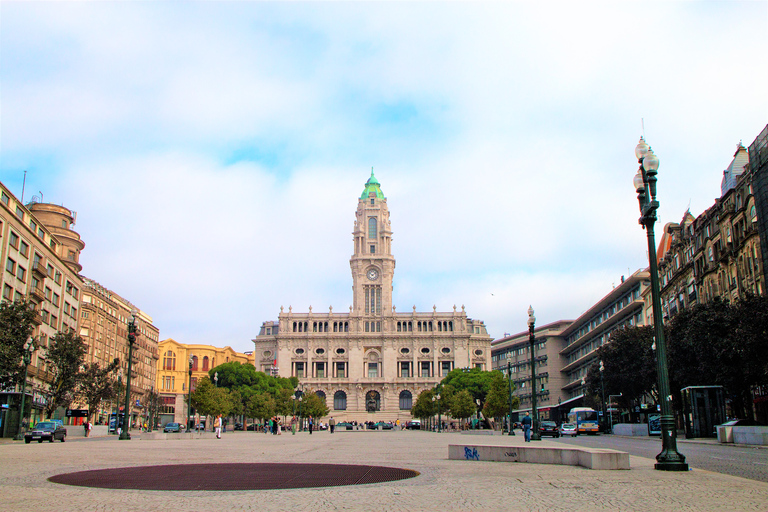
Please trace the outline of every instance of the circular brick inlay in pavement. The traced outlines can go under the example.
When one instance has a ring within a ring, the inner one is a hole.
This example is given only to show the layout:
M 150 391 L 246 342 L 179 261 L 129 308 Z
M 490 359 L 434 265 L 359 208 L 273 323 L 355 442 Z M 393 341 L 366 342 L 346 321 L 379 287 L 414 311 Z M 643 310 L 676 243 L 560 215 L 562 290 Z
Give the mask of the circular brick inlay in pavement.
M 419 475 L 418 471 L 397 468 L 363 465 L 265 463 L 222 463 L 208 464 L 197 464 L 145 466 L 103 469 L 60 474 L 48 478 L 51 482 L 69 485 L 100 488 L 169 491 L 201 490 L 205 491 L 282 489 L 355 485 L 393 481 L 411 478 Z

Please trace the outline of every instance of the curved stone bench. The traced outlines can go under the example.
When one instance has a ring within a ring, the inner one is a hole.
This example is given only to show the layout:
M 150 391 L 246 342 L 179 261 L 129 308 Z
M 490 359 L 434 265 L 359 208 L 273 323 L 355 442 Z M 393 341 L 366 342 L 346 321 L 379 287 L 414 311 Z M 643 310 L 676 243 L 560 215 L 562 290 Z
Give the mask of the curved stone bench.
M 513 462 L 570 465 L 577 465 L 592 469 L 606 470 L 629 469 L 629 453 L 614 450 L 565 446 L 561 447 L 535 446 L 497 446 L 465 445 L 449 445 L 449 460 L 467 460 Z

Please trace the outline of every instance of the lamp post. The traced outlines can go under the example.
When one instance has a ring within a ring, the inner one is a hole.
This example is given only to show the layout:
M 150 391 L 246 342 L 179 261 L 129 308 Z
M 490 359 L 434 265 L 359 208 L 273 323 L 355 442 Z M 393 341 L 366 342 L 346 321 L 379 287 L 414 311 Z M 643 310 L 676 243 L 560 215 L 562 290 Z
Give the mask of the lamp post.
M 18 431 L 15 440 L 23 440 L 24 436 L 22 430 L 25 413 L 26 384 L 28 375 L 28 366 L 30 366 L 32 354 L 36 348 L 33 339 L 29 338 L 23 347 L 22 358 L 24 365 L 24 377 L 22 383 L 22 389 L 18 425 Z
M 292 435 L 295 435 L 296 431 L 296 399 L 297 398 L 295 393 L 291 395 L 292 403 L 292 419 L 293 419 L 291 427 L 292 433 Z
M 188 406 L 187 410 L 188 414 L 187 415 L 187 428 L 186 432 L 191 432 L 190 424 L 191 410 L 191 385 L 193 366 L 193 357 L 190 355 L 188 363 L 188 373 L 189 377 L 188 386 Z
M 120 440 L 129 440 L 131 439 L 129 431 L 130 425 L 130 395 L 132 364 L 132 353 L 137 334 L 136 318 L 137 310 L 133 309 L 131 312 L 131 318 L 128 322 L 127 329 L 128 333 L 127 337 L 129 346 L 128 351 L 128 363 L 126 379 L 126 386 L 124 426 L 119 437 Z
M 601 412 L 603 424 L 605 420 L 605 401 L 604 378 L 604 364 L 601 359 L 599 364 L 600 364 L 599 368 L 601 380 Z
M 534 332 L 535 326 L 535 320 L 534 311 L 530 305 L 528 311 L 528 317 L 529 337 L 531 357 L 531 380 L 532 420 L 532 426 L 531 441 L 540 441 L 539 425 L 537 407 L 537 393 L 535 367 L 535 336 Z
M 304 394 L 300 395 L 298 399 L 299 401 L 299 431 L 303 431 L 303 420 L 301 416 L 301 406 L 303 399 L 303 395 Z
M 432 402 L 436 403 L 438 411 L 438 419 L 437 432 L 441 434 L 441 418 L 440 399 L 441 397 L 439 391 L 437 394 L 432 396 Z
M 666 349 L 662 318 L 654 230 L 654 224 L 657 219 L 656 214 L 659 204 L 656 198 L 656 177 L 659 161 L 642 137 L 634 150 L 639 164 L 639 169 L 633 180 L 638 199 L 641 215 L 639 222 L 646 231 L 647 237 L 652 299 L 652 306 L 657 352 L 658 391 L 661 404 L 661 412 L 662 450 L 656 457 L 657 462 L 654 467 L 658 470 L 677 471 L 688 471 L 688 466 L 685 462 L 685 457 L 676 450 L 676 428 L 671 406 Z
M 511 362 L 508 362 L 508 372 L 507 374 L 509 387 L 508 385 L 509 393 L 508 397 L 509 401 L 509 407 L 508 428 L 508 435 L 512 436 L 515 435 L 512 425 L 512 391 Z

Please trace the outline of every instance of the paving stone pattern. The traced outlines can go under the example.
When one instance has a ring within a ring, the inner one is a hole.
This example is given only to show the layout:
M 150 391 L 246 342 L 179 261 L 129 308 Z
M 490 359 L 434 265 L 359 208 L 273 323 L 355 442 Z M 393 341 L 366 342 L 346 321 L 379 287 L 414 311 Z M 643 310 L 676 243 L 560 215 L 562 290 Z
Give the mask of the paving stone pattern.
M 481 439 L 457 433 L 435 433 L 420 431 L 318 433 L 274 436 L 250 432 L 227 433 L 222 439 L 198 439 L 167 441 L 141 441 L 137 432 L 129 442 L 113 438 L 73 439 L 66 443 L 25 444 L 21 442 L 0 444 L 0 511 L 47 510 L 130 511 L 137 510 L 294 511 L 487 511 L 623 511 L 627 510 L 726 511 L 768 511 L 768 484 L 696 469 L 681 474 L 653 470 L 653 459 L 630 456 L 630 471 L 597 471 L 580 467 L 496 462 L 448 460 L 448 444 L 476 444 L 523 445 L 522 436 L 485 436 Z M 362 485 L 266 490 L 206 491 L 157 491 L 79 487 L 50 482 L 49 477 L 64 473 L 142 466 L 241 463 L 286 463 L 349 464 L 402 468 L 418 472 L 419 476 L 402 480 Z

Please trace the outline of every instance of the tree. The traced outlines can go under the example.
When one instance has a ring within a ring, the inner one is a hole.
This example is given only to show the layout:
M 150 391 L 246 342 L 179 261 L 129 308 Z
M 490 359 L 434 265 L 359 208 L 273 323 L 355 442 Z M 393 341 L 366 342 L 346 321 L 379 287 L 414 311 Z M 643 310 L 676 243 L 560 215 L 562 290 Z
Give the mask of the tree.
M 246 416 L 263 421 L 275 415 L 276 407 L 274 398 L 267 392 L 253 394 L 253 395 L 248 398 L 245 409 Z
M 0 389 L 6 389 L 11 388 L 22 381 L 24 373 L 23 354 L 23 346 L 33 334 L 35 312 L 27 301 L 20 300 L 12 301 L 3 300 L 0 304 Z
M 103 368 L 97 363 L 86 363 L 81 373 L 77 389 L 77 396 L 86 403 L 89 411 L 89 421 L 93 415 L 97 413 L 103 400 L 109 400 L 113 395 L 114 373 L 119 365 L 119 359 L 115 358 L 112 363 Z
M 294 406 L 292 397 L 293 393 L 293 389 L 280 388 L 275 392 L 276 414 L 284 417 L 290 415 L 293 411 Z
M 49 364 L 49 370 L 53 375 L 53 379 L 47 393 L 47 403 L 45 407 L 46 416 L 50 418 L 58 407 L 66 407 L 75 399 L 75 392 L 81 376 L 80 370 L 87 348 L 82 338 L 70 330 L 64 333 L 59 332 L 51 341 L 47 351 L 46 358 Z
M 150 429 L 154 428 L 154 425 L 149 422 L 157 423 L 161 405 L 160 396 L 158 392 L 154 390 L 151 390 L 146 393 L 145 398 L 146 413 L 148 417 L 148 424 Z
M 451 416 L 458 419 L 465 419 L 469 418 L 477 411 L 475 401 L 468 389 L 462 389 L 453 396 L 450 404 Z
M 512 396 L 512 403 L 510 407 L 510 397 L 509 384 L 501 372 L 491 372 L 497 375 L 492 379 L 490 390 L 486 396 L 486 400 L 483 409 L 483 415 L 487 418 L 501 418 L 508 414 L 510 409 L 515 409 L 519 407 L 519 397 Z
M 303 399 L 301 409 L 301 416 L 305 418 L 311 416 L 314 418 L 321 418 L 329 414 L 329 409 L 324 400 L 311 390 L 309 390 L 302 395 Z
M 215 387 L 211 381 L 207 378 L 203 378 L 197 381 L 196 389 L 191 395 L 192 405 L 200 415 L 209 416 L 228 415 L 232 408 L 229 392 L 224 388 Z
M 650 325 L 640 327 L 627 327 L 614 330 L 611 334 L 608 342 L 597 350 L 595 361 L 589 369 L 585 381 L 588 393 L 595 406 L 602 402 L 602 386 L 604 382 L 606 403 L 609 395 L 622 395 L 620 400 L 626 407 L 631 409 L 630 404 L 641 402 L 644 396 L 651 395 L 658 401 L 657 384 L 657 368 L 655 356 L 652 346 L 654 341 L 654 329 Z M 601 382 L 599 367 L 600 359 L 605 364 Z
M 411 409 L 411 415 L 416 418 L 423 419 L 429 418 L 436 414 L 436 408 L 432 398 L 435 394 L 433 389 L 423 390 L 418 396 Z M 446 398 L 441 395 L 441 406 L 444 399 Z M 443 410 L 446 415 L 447 417 L 449 411 Z

